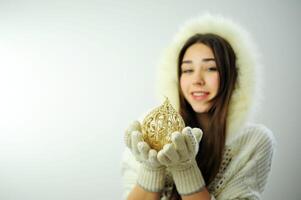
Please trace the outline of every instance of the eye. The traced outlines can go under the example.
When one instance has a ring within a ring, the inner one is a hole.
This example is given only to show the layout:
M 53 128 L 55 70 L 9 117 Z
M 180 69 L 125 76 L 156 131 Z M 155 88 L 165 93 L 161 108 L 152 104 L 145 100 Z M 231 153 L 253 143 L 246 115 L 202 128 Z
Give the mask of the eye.
M 192 73 L 194 71 L 191 69 L 184 69 L 183 68 L 182 73 Z
M 217 67 L 210 67 L 206 70 L 211 71 L 217 71 Z

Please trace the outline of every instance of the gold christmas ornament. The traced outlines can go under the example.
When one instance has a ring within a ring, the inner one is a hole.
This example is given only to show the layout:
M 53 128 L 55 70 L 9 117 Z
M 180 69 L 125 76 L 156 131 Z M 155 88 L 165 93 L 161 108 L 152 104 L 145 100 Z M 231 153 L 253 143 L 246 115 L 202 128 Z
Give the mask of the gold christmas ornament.
M 142 133 L 144 141 L 148 143 L 150 147 L 158 151 L 162 149 L 164 145 L 171 142 L 171 138 L 170 137 L 173 132 L 177 131 L 181 132 L 185 125 L 183 118 L 180 115 L 172 106 L 167 98 L 162 105 L 156 108 L 149 113 L 144 119 L 142 123 Z

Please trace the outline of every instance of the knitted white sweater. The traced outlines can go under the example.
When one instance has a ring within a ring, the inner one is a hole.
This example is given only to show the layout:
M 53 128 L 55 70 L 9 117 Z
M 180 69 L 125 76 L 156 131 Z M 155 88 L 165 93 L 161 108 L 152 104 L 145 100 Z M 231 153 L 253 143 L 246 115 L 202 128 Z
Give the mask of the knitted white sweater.
M 223 160 L 219 171 L 215 179 L 207 187 L 213 199 L 221 200 L 238 199 L 260 199 L 261 194 L 267 181 L 268 175 L 271 168 L 271 161 L 273 153 L 274 138 L 270 130 L 265 127 L 266 126 L 251 124 L 246 126 L 236 139 L 230 144 L 226 145 Z M 128 149 L 125 150 L 122 165 L 122 171 L 124 191 L 123 197 L 126 198 L 129 193 L 136 184 L 137 175 L 140 163 L 137 162 Z M 173 181 L 169 173 L 167 173 L 165 187 L 160 198 L 165 200 L 170 199 L 170 197 Z

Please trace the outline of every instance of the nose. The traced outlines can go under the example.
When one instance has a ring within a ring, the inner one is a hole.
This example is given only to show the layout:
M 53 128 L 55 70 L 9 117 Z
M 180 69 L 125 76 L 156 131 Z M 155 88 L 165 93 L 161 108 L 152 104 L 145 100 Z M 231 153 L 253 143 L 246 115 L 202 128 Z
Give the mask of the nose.
M 200 71 L 196 71 L 193 77 L 193 84 L 196 85 L 205 85 L 205 82 L 203 73 Z

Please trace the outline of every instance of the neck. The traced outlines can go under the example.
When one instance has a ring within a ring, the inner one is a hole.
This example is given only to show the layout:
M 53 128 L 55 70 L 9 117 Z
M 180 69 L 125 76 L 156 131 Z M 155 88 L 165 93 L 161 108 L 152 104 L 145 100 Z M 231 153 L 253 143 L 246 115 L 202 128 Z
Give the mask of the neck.
M 209 127 L 209 114 L 207 113 L 197 113 L 197 119 L 199 123 L 200 124 L 203 131 L 203 132 L 207 132 L 207 131 Z

